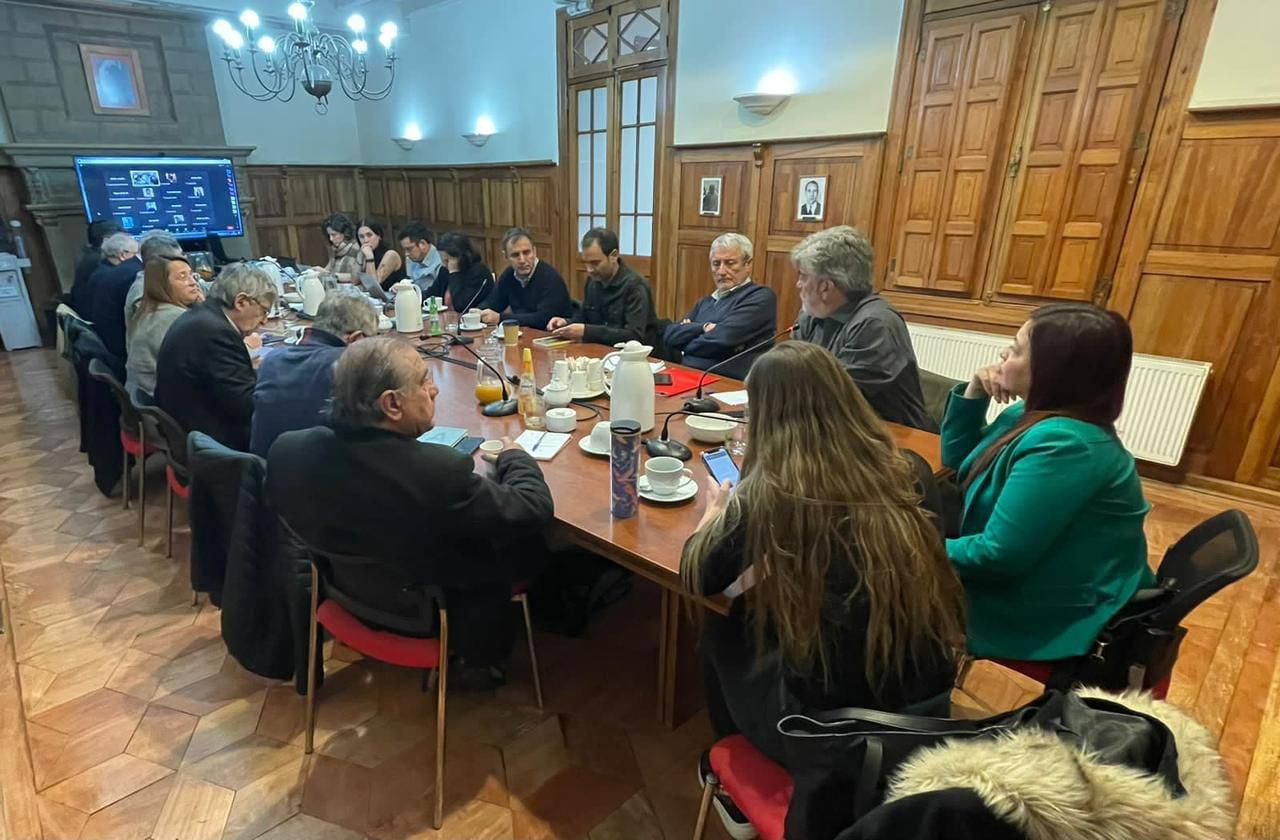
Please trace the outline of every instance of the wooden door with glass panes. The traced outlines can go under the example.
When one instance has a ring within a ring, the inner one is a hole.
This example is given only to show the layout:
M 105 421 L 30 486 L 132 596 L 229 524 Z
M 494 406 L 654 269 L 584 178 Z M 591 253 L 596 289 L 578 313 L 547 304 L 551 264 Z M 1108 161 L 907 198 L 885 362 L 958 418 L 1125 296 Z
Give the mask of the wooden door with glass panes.
M 606 227 L 618 233 L 620 254 L 627 263 L 653 281 L 658 193 L 665 125 L 663 120 L 667 54 L 666 9 L 663 0 L 625 0 L 596 13 L 566 20 L 568 95 L 568 169 L 575 247 L 590 227 Z M 573 294 L 581 294 L 583 273 L 575 268 L 570 283 Z

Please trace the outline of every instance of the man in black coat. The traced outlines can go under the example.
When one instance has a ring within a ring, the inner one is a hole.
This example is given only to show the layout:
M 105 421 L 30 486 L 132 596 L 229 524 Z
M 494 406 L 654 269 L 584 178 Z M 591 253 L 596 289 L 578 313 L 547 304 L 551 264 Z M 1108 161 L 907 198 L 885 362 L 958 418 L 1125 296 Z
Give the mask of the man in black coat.
M 365 557 L 395 566 L 395 574 L 383 577 L 370 572 L 344 576 L 340 566 L 333 571 L 342 589 L 375 609 L 398 615 L 417 616 L 420 603 L 405 582 L 444 587 L 450 619 L 450 646 L 462 660 L 449 683 L 488 688 L 503 679 L 499 664 L 508 656 L 514 636 L 511 584 L 528 578 L 533 538 L 553 519 L 553 499 L 535 459 L 509 443 L 492 461 L 496 468 L 492 479 L 476 473 L 474 459 L 448 447 L 416 440 L 434 424 L 436 388 L 426 360 L 404 339 L 387 337 L 362 340 L 346 348 L 335 371 L 332 425 L 281 434 L 268 454 L 267 494 L 270 504 L 302 539 L 317 550 Z
M 229 448 L 247 452 L 249 445 L 256 375 L 243 338 L 263 324 L 277 294 L 273 279 L 264 271 L 240 262 L 224 269 L 203 303 L 195 305 L 177 319 L 166 334 L 157 357 L 155 401 L 187 431 L 202 431 Z
M 126 333 L 123 304 L 126 293 L 144 266 L 139 256 L 139 243 L 132 235 L 121 232 L 107 237 L 103 244 L 103 261 L 90 277 L 87 288 L 83 288 L 76 301 L 86 308 L 76 310 L 93 323 L 93 328 L 109 352 L 122 361 L 126 358 Z

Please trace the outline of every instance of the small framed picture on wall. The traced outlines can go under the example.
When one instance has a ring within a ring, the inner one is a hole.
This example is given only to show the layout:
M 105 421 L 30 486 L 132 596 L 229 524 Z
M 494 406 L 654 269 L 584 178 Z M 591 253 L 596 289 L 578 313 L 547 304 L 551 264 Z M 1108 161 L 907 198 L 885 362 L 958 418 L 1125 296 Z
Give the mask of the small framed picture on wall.
M 825 194 L 827 186 L 827 178 L 823 176 L 800 176 L 799 181 L 799 193 L 796 220 L 801 221 L 823 221 L 825 217 Z
M 721 216 L 722 185 L 722 178 L 716 177 L 701 178 L 701 203 L 700 216 Z
M 147 98 L 137 49 L 100 45 L 80 44 L 80 50 L 90 97 L 94 113 L 104 115 L 151 116 Z

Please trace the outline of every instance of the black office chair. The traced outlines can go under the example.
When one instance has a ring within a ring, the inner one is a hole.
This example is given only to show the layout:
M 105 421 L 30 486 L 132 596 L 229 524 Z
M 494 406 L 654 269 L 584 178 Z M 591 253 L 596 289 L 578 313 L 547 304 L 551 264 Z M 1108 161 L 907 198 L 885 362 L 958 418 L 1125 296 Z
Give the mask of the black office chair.
M 1165 698 L 1181 643 L 1187 632 L 1180 623 L 1192 610 L 1225 587 L 1251 574 L 1258 566 L 1259 550 L 1256 534 L 1246 514 L 1234 509 L 1222 512 L 1197 525 L 1168 549 L 1157 571 L 1157 586 L 1138 591 L 1126 606 L 1115 615 L 1099 635 L 1089 655 L 1053 662 L 994 661 L 1044 683 L 1047 688 L 1065 689 L 1086 684 L 1113 691 L 1129 689 L 1149 690 L 1159 699 Z M 966 661 L 956 685 L 961 685 L 972 661 Z
M 139 546 L 144 545 L 145 529 L 145 457 L 157 451 L 154 445 L 148 444 L 145 425 L 140 414 L 122 383 L 101 359 L 94 358 L 89 361 L 88 371 L 91 377 L 107 385 L 118 403 L 120 412 L 120 438 L 123 450 L 123 473 L 126 479 L 121 483 L 124 509 L 129 507 L 130 491 L 128 472 L 130 455 L 138 463 L 138 520 L 139 524 L 138 541 Z
M 190 477 L 187 450 L 187 433 L 173 417 L 156 405 L 152 396 L 139 389 L 133 396 L 133 403 L 144 419 L 144 424 L 150 423 L 153 438 L 157 440 L 156 448 L 166 455 L 166 481 L 167 485 L 166 506 L 167 528 L 166 557 L 172 557 L 173 535 L 173 511 L 175 494 L 185 500 L 189 497 Z

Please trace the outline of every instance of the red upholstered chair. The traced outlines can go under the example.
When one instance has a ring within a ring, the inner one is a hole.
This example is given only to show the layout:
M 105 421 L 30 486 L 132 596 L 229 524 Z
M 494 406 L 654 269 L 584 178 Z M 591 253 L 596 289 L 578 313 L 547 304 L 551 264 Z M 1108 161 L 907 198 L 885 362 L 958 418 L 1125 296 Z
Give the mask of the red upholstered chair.
M 166 472 L 167 492 L 166 496 L 167 530 L 166 557 L 172 557 L 173 537 L 173 512 L 175 495 L 184 500 L 188 499 L 190 480 L 187 453 L 187 433 L 173 417 L 155 404 L 152 396 L 140 390 L 133 394 L 133 403 L 142 417 L 144 426 L 149 426 L 152 431 L 151 437 L 158 441 L 156 448 L 165 454 L 167 461 Z
M 1048 662 L 996 659 L 996 663 L 1052 687 L 1064 689 L 1080 683 L 1111 690 L 1137 689 L 1150 691 L 1158 700 L 1166 698 L 1180 645 L 1186 631 L 1180 623 L 1193 609 L 1230 584 L 1251 574 L 1258 565 L 1259 550 L 1256 535 L 1247 516 L 1239 510 L 1227 510 L 1197 525 L 1168 549 L 1157 571 L 1157 586 L 1140 591 L 1108 624 L 1095 643 L 1094 650 L 1084 657 Z M 966 661 L 956 682 L 961 687 L 972 661 Z
M 693 840 L 701 840 L 714 795 L 722 788 L 764 840 L 783 840 L 785 820 L 793 790 L 792 780 L 786 770 L 763 755 L 743 735 L 733 735 L 718 741 L 710 750 L 711 777 L 704 787 Z
M 89 361 L 88 371 L 91 377 L 106 384 L 112 392 L 120 408 L 120 436 L 123 452 L 123 471 L 122 492 L 124 508 L 128 509 L 130 498 L 130 484 L 128 478 L 129 458 L 133 457 L 139 466 L 137 494 L 138 500 L 139 546 L 143 545 L 145 533 L 145 457 L 158 451 L 154 445 L 148 443 L 145 426 L 125 387 L 102 360 L 94 358 Z

